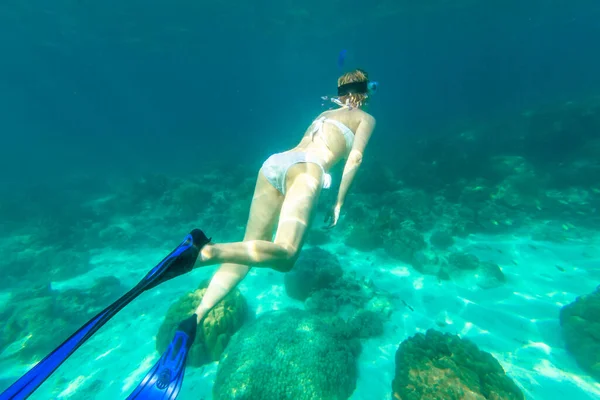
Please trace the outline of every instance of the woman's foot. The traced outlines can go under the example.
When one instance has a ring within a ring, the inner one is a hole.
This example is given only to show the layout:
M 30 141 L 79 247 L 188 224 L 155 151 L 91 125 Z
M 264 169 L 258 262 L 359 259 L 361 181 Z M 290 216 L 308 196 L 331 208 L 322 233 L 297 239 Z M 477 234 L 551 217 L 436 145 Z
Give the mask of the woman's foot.
M 195 267 L 205 266 L 214 264 L 215 252 L 215 245 L 207 244 L 201 248 L 196 261 Z

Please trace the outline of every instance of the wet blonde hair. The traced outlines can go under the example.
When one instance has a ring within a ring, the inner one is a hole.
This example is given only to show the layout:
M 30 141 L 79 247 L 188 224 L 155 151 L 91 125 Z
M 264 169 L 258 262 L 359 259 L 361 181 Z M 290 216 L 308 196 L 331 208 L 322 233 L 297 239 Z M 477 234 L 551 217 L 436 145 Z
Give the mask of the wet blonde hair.
M 348 72 L 344 74 L 338 78 L 338 87 L 345 84 L 357 82 L 367 82 L 369 81 L 367 72 L 360 69 L 356 69 L 356 70 Z M 358 93 L 354 94 L 350 94 L 338 97 L 342 103 L 349 103 L 354 106 L 359 107 L 363 105 L 366 101 L 369 96 L 365 93 Z

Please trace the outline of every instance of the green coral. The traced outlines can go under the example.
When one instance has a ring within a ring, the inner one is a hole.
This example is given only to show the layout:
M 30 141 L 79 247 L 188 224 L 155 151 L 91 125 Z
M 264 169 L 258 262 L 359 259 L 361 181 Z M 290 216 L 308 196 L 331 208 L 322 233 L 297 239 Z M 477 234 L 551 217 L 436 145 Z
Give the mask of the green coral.
M 253 322 L 244 326 L 234 336 L 220 359 L 213 391 L 214 400 L 248 399 L 277 400 L 347 400 L 355 389 L 357 376 L 356 359 L 356 341 L 344 340 L 344 334 L 337 324 L 329 324 L 305 311 L 292 309 L 265 313 Z
M 343 275 L 343 271 L 340 262 L 334 254 L 326 250 L 317 247 L 305 250 L 301 253 L 292 270 L 284 275 L 284 281 L 286 292 L 291 298 L 303 301 L 318 291 L 332 287 Z
M 594 292 L 588 295 L 579 297 L 572 303 L 562 308 L 560 312 L 560 322 L 563 336 L 567 350 L 573 355 L 579 366 L 600 382 L 600 286 L 598 286 Z
M 231 337 L 243 324 L 247 313 L 247 304 L 239 290 L 235 289 L 219 302 L 206 316 L 198 327 L 195 340 L 188 354 L 188 364 L 192 366 L 200 366 L 218 360 L 228 343 Z M 156 340 L 157 351 L 161 353 L 166 350 L 180 321 L 191 315 L 199 305 L 206 290 L 208 283 L 204 282 L 198 289 L 183 296 L 170 307 L 163 323 L 159 329 Z
M 383 245 L 384 249 L 390 256 L 395 257 L 403 261 L 410 263 L 414 262 L 414 256 L 416 252 L 425 248 L 426 244 L 424 237 L 419 231 L 413 221 L 407 220 L 401 223 L 399 227 L 393 230 L 389 231 L 383 240 Z
M 0 281 L 0 287 L 12 288 L 18 286 L 21 281 L 36 281 L 40 275 L 40 271 L 43 271 L 45 282 L 53 282 L 67 280 L 77 276 L 83 274 L 89 270 L 89 264 L 90 256 L 88 252 L 75 250 L 62 250 L 56 247 L 42 247 L 32 243 L 22 240 L 15 239 L 14 246 L 21 246 L 24 250 L 16 252 L 6 248 L 0 249 L 3 255 L 2 259 L 0 259 L 0 269 L 4 275 Z
M 349 228 L 347 236 L 345 240 L 346 245 L 361 251 L 371 251 L 381 246 L 381 237 L 377 232 L 373 230 L 373 227 L 368 224 L 360 223 L 355 223 Z
M 181 216 L 181 218 L 195 218 L 201 209 L 198 205 L 201 204 L 208 204 L 211 199 L 211 192 L 204 186 L 198 183 L 190 181 L 183 181 L 178 185 L 169 193 L 170 203 Z
M 96 280 L 93 286 L 87 290 L 71 289 L 62 292 L 51 289 L 50 285 L 30 288 L 26 290 L 14 292 L 3 310 L 0 310 L 0 320 L 4 322 L 0 327 L 0 352 L 5 357 L 14 357 L 26 362 L 37 362 L 82 324 L 117 298 L 124 290 L 119 281 L 113 277 L 104 277 Z M 53 334 L 48 334 L 49 329 Z
M 438 248 L 442 249 L 446 249 L 454 244 L 454 239 L 451 233 L 446 230 L 435 230 L 432 234 L 429 240 L 432 245 Z
M 332 236 L 328 232 L 321 229 L 313 228 L 309 231 L 307 238 L 307 244 L 314 246 L 319 246 L 324 245 L 330 242 Z
M 449 264 L 453 267 L 459 270 L 474 270 L 478 268 L 480 264 L 479 259 L 475 255 L 462 252 L 458 252 L 454 253 L 451 253 L 448 259 Z
M 448 255 L 446 259 L 437 255 L 436 252 L 419 251 L 415 255 L 413 265 L 420 273 L 431 275 L 436 275 L 439 279 L 444 280 L 458 279 L 472 276 L 476 284 L 483 289 L 489 289 L 498 287 L 502 285 L 507 281 L 501 268 L 497 264 L 486 261 L 480 261 L 475 255 L 462 252 L 453 252 Z
M 460 400 L 464 399 L 519 400 L 524 399 L 523 394 L 513 381 L 505 373 L 503 369 L 496 359 L 488 353 L 479 350 L 475 344 L 468 340 L 462 339 L 455 335 L 446 334 L 430 329 L 424 334 L 417 334 L 401 343 L 396 354 L 396 368 L 395 377 L 392 384 L 393 398 L 407 400 L 419 400 L 423 399 L 440 400 Z
M 477 285 L 483 289 L 489 289 L 501 286 L 506 282 L 505 276 L 501 269 L 497 264 L 490 262 L 482 262 L 480 265 L 479 272 L 476 279 Z
M 428 196 L 421 191 L 407 189 L 388 193 L 380 196 L 370 196 L 363 202 L 357 202 L 347 210 L 350 228 L 344 242 L 348 245 L 363 251 L 367 251 L 382 247 L 392 256 L 411 263 L 411 257 L 414 252 L 425 246 L 425 242 L 420 231 L 430 225 L 434 221 L 430 217 L 432 203 Z
M 342 307 L 347 306 L 353 309 L 363 309 L 369 301 L 374 295 L 373 291 L 354 278 L 348 276 L 344 276 L 336 281 L 328 287 L 315 291 L 311 296 L 306 299 L 305 304 L 306 309 L 318 313 L 338 313 Z
M 379 313 L 368 310 L 360 310 L 348 321 L 349 329 L 354 333 L 352 337 L 367 338 L 376 337 L 382 335 L 384 332 L 384 328 L 385 318 Z

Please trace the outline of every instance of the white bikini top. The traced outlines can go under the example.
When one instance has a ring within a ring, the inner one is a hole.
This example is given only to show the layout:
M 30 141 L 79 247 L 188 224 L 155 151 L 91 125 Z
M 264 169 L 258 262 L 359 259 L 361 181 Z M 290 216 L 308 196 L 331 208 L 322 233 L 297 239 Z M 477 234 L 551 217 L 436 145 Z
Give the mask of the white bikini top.
M 310 134 L 311 136 L 311 140 L 313 140 L 315 135 L 318 133 L 328 146 L 325 136 L 322 133 L 322 128 L 325 123 L 330 123 L 337 127 L 340 131 L 345 139 L 346 145 L 346 149 L 347 155 L 351 150 L 353 145 L 354 137 L 354 132 L 349 128 L 345 125 L 337 120 L 324 117 L 321 117 L 313 122 L 314 127 Z

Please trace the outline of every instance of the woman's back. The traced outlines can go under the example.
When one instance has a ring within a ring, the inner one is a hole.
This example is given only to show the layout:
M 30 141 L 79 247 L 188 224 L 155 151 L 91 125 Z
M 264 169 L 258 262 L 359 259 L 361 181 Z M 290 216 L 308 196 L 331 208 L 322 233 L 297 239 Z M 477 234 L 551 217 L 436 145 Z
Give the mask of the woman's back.
M 358 108 L 353 108 L 344 107 L 327 111 L 320 114 L 307 129 L 302 139 L 298 145 L 289 151 L 295 152 L 298 151 L 304 151 L 322 160 L 324 168 L 328 169 L 338 162 L 342 159 L 348 157 L 353 145 L 359 126 L 363 123 L 368 123 L 374 118 L 364 111 Z

